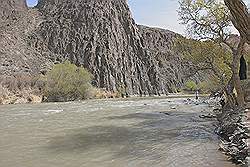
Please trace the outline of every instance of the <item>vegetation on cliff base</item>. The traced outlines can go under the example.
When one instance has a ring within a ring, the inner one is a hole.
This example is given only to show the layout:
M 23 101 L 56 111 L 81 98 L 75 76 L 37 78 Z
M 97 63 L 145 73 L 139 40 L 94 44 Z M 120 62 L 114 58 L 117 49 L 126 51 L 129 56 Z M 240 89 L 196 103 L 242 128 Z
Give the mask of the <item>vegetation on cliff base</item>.
M 48 72 L 45 77 L 45 96 L 47 97 L 47 101 L 69 101 L 80 100 L 85 99 L 89 97 L 89 94 L 92 88 L 91 83 L 92 79 L 92 75 L 85 69 L 82 67 L 77 67 L 76 65 L 72 64 L 68 61 L 65 62 L 61 64 L 55 64 L 51 71 Z
M 44 84 L 40 81 L 39 76 L 30 75 L 26 74 L 18 74 L 13 76 L 1 75 L 0 78 L 0 104 L 10 104 L 27 103 L 31 102 L 34 103 L 41 102 L 42 90 L 42 88 Z
M 48 71 L 46 75 L 37 75 L 33 76 L 26 74 L 22 74 L 14 76 L 0 76 L 0 104 L 11 104 L 26 103 L 49 102 L 62 102 L 89 99 L 116 98 L 125 97 L 125 87 L 121 86 L 114 92 L 107 91 L 104 87 L 103 89 L 93 87 L 91 84 L 93 78 L 92 74 L 82 67 L 78 67 L 68 61 L 63 62 L 65 63 L 54 65 L 50 71 Z

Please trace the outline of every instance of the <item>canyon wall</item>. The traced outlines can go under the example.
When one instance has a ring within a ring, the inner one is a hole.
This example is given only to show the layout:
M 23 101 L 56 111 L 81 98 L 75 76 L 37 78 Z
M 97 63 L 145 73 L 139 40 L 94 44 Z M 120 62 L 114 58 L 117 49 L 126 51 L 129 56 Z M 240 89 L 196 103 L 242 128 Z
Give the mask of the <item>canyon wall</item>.
M 18 19 L 15 16 L 16 14 L 17 16 L 20 11 L 27 11 L 28 9 L 26 3 L 26 1 L 24 0 L 1 0 L 0 3 L 0 22 L 1 22 L 8 19 Z
M 30 9 L 22 17 L 18 19 L 18 25 L 9 23 L 12 30 L 8 29 L 10 37 L 13 30 L 17 28 L 19 33 L 11 37 L 21 38 L 17 44 L 11 43 L 11 50 L 1 52 L 4 45 L 0 43 L 0 59 L 6 61 L 18 60 L 12 53 L 18 53 L 21 58 L 21 63 L 6 62 L 4 67 L 0 66 L 0 74 L 10 75 L 14 72 L 22 70 L 27 73 L 44 73 L 49 69 L 52 64 L 69 60 L 79 66 L 85 67 L 93 74 L 94 78 L 93 85 L 100 88 L 104 88 L 109 91 L 118 91 L 121 87 L 125 88 L 128 95 L 154 95 L 165 94 L 176 91 L 176 89 L 181 87 L 187 78 L 186 75 L 190 70 L 187 62 L 183 61 L 180 54 L 173 50 L 173 42 L 177 34 L 171 31 L 136 25 L 133 19 L 126 0 L 40 0 L 36 8 Z M 25 5 L 21 5 L 25 10 Z M 5 31 L 2 35 L 6 35 Z

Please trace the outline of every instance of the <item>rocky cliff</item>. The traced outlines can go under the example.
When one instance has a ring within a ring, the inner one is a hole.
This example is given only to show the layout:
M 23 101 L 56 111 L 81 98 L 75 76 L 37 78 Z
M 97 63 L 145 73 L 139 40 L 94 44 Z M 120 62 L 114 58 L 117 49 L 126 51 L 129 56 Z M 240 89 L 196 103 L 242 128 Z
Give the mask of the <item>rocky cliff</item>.
M 27 11 L 28 9 L 26 3 L 26 1 L 24 0 L 1 0 L 0 3 L 0 22 L 10 19 L 18 19 L 17 15 L 19 15 L 19 12 Z
M 30 40 L 29 37 L 30 34 L 35 31 L 41 21 L 40 13 L 35 10 L 27 8 L 25 0 L 1 0 L 0 5 L 0 13 L 1 17 L 0 22 L 0 76 L 15 76 L 21 74 L 28 75 L 32 74 L 36 74 L 40 71 L 41 65 L 47 62 L 46 58 L 29 45 Z
M 156 81 L 154 85 L 159 85 L 157 86 L 163 88 L 167 92 L 176 92 L 175 88 L 179 88 L 182 87 L 184 82 L 189 79 L 200 80 L 196 77 L 203 78 L 197 74 L 191 74 L 192 69 L 190 67 L 188 61 L 184 60 L 182 55 L 174 49 L 174 42 L 177 36 L 181 36 L 171 31 L 158 28 L 152 28 L 140 25 L 138 25 L 143 40 L 144 46 L 150 58 L 155 66 L 156 72 L 154 76 Z
M 93 85 L 101 88 L 105 88 L 109 91 L 116 91 L 121 87 L 125 87 L 127 94 L 132 95 L 138 94 L 142 95 L 165 94 L 176 91 L 176 88 L 181 87 L 185 79 L 185 75 L 189 69 L 187 64 L 182 60 L 181 56 L 172 50 L 172 42 L 176 35 L 175 33 L 165 30 L 150 28 L 136 25 L 133 19 L 126 0 L 40 0 L 38 6 L 34 9 L 22 10 L 24 14 L 17 19 L 17 23 L 13 23 L 9 22 L 7 27 L 1 28 L 0 53 L 1 62 L 6 62 L 1 65 L 0 72 L 2 74 L 12 75 L 12 73 L 20 70 L 29 73 L 37 73 L 46 71 L 48 65 L 69 60 L 79 66 L 83 66 L 89 70 L 94 76 Z M 17 1 L 16 5 L 23 9 L 27 9 L 21 0 Z M 1 9 L 8 5 L 9 0 L 3 0 Z M 20 58 L 15 58 L 17 54 Z M 11 42 L 8 38 L 13 39 Z

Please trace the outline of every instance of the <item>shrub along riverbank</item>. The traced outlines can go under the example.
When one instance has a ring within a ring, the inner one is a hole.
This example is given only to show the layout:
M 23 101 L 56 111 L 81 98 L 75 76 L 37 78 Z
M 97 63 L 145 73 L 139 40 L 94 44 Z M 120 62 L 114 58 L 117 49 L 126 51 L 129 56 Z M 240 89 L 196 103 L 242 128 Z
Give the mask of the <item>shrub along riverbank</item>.
M 62 102 L 79 100 L 90 99 L 120 98 L 128 97 L 125 86 L 122 86 L 114 92 L 110 92 L 105 89 L 96 88 L 91 85 L 92 79 L 92 75 L 88 71 L 81 67 L 77 67 L 69 62 L 66 62 L 62 64 L 57 64 L 45 75 L 31 75 L 21 74 L 13 76 L 0 76 L 0 104 L 17 104 L 30 103 L 53 102 Z M 199 90 L 199 96 L 203 95 L 207 96 L 213 92 L 212 89 L 205 89 L 200 85 L 204 85 L 204 82 L 196 84 L 193 80 L 189 80 L 184 84 L 182 89 L 178 89 L 177 92 L 168 95 L 167 96 L 172 97 L 189 97 L 194 96 L 196 91 Z M 131 95 L 131 97 L 137 96 L 143 97 L 147 97 L 147 95 Z M 152 95 L 153 98 L 159 95 Z M 160 96 L 166 96 L 167 95 L 161 95 Z
M 0 104 L 13 104 L 30 103 L 53 102 L 61 102 L 81 100 L 88 99 L 113 98 L 117 98 L 125 96 L 124 89 L 120 89 L 116 92 L 109 92 L 104 89 L 98 89 L 92 86 L 91 84 L 93 77 L 87 70 L 82 67 L 78 67 L 68 61 L 61 64 L 57 64 L 45 75 L 36 76 L 30 75 L 26 75 L 22 74 L 13 76 L 0 76 Z
M 63 62 L 65 63 L 54 65 L 52 69 L 44 75 L 28 75 L 22 74 L 14 76 L 0 76 L 0 104 L 11 104 L 30 103 L 53 102 L 62 102 L 89 99 L 115 98 L 126 97 L 126 89 L 124 85 L 117 89 L 117 91 L 113 92 L 106 91 L 105 89 L 100 89 L 96 88 L 91 85 L 93 78 L 92 74 L 82 67 L 78 67 L 68 61 Z M 202 93 L 208 94 L 217 89 L 213 88 L 213 90 L 208 82 L 197 82 L 189 80 L 184 84 L 183 89 L 179 89 L 176 93 L 193 94 L 197 91 L 199 91 L 199 94 Z

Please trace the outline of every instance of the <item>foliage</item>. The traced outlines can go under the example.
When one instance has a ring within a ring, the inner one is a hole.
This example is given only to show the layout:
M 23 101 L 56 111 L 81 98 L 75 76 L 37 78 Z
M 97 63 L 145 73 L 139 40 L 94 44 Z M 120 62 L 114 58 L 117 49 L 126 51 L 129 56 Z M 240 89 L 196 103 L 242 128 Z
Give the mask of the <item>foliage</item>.
M 217 0 L 180 0 L 179 3 L 180 3 L 180 7 L 178 12 L 179 14 L 180 20 L 183 22 L 181 23 L 187 25 L 187 28 L 189 35 L 197 39 L 207 39 L 224 41 L 228 38 L 231 33 L 230 28 L 232 25 L 229 15 L 229 11 L 225 5 L 221 2 Z
M 208 80 L 197 83 L 191 80 L 190 80 L 185 83 L 185 88 L 183 89 L 187 91 L 191 91 L 193 92 L 197 90 L 198 90 L 202 93 L 215 93 L 223 88 L 224 85 L 222 84 L 221 83 L 217 77 L 211 76 L 210 76 Z
M 123 84 L 122 84 L 118 87 L 117 91 L 119 95 L 119 97 L 125 97 L 126 95 L 126 86 Z
M 227 7 L 221 2 L 217 0 L 180 0 L 179 16 L 182 23 L 187 25 L 187 30 L 190 36 L 198 40 L 190 39 L 186 39 L 182 37 L 178 38 L 176 42 L 176 48 L 183 54 L 185 59 L 191 60 L 193 66 L 196 72 L 203 70 L 209 70 L 216 79 L 220 84 L 224 84 L 231 78 L 232 74 L 231 64 L 233 60 L 232 58 L 232 54 L 229 48 L 233 47 L 228 41 L 231 33 L 230 29 L 232 25 Z
M 32 103 L 41 102 L 42 93 L 42 89 L 44 85 L 44 84 L 40 82 L 39 76 L 36 76 L 25 73 L 20 73 L 12 76 L 2 75 L 0 77 L 0 104 L 7 104 L 28 103 Z
M 211 41 L 212 40 L 201 41 L 180 37 L 176 39 L 175 44 L 175 49 L 180 53 L 182 53 L 184 59 L 185 59 L 192 63 L 189 65 L 193 67 L 193 73 L 197 73 L 197 72 L 206 70 L 210 72 L 213 76 L 217 78 L 221 84 L 223 84 L 227 82 L 231 77 L 232 73 L 230 68 L 230 64 L 232 60 L 230 53 L 225 49 L 224 49 L 219 45 Z
M 6 98 L 9 94 L 9 90 L 1 85 L 0 86 L 0 98 Z M 0 103 L 1 105 L 1 101 Z
M 228 9 L 223 2 L 216 0 L 180 0 L 179 16 L 182 23 L 187 25 L 187 29 L 189 33 L 189 35 L 193 37 L 202 41 L 208 39 L 221 46 L 222 48 L 226 46 L 228 50 L 231 50 L 231 55 L 232 61 L 229 66 L 230 66 L 232 73 L 232 82 L 228 82 L 229 87 L 233 88 L 234 87 L 237 93 L 236 100 L 237 98 L 237 105 L 234 101 L 235 101 L 233 96 L 233 89 L 224 89 L 228 98 L 230 102 L 230 106 L 238 105 L 239 106 L 244 106 L 244 100 L 243 91 L 240 83 L 239 70 L 240 57 L 241 57 L 245 42 L 244 38 L 240 39 L 236 46 L 231 44 L 228 40 L 231 34 L 230 29 L 232 25 L 229 14 L 230 13 Z
M 215 93 L 222 89 L 225 86 L 217 79 L 219 78 L 211 76 L 209 79 L 209 80 L 201 82 L 200 84 L 199 82 L 199 86 L 198 86 L 200 90 L 204 93 Z
M 47 74 L 45 78 L 46 78 L 45 94 L 47 97 L 49 102 L 50 101 L 72 101 L 74 100 L 87 98 L 87 94 L 89 94 L 89 90 L 91 89 L 91 85 L 90 83 L 92 79 L 92 76 L 88 71 L 81 67 L 77 67 L 76 65 L 72 64 L 68 61 L 64 62 L 65 63 L 55 65 L 51 71 Z
M 250 48 L 246 49 L 245 53 L 242 53 L 246 56 L 244 56 L 247 62 L 250 62 L 250 49 L 248 49 Z M 249 47 L 250 47 L 250 46 L 249 45 Z
M 94 94 L 94 98 L 98 99 L 111 98 L 119 98 L 123 97 L 121 93 L 117 91 L 113 92 L 108 91 L 104 89 L 97 89 L 95 88 Z
M 41 88 L 41 86 L 39 82 L 39 76 L 34 76 L 27 74 L 15 74 L 17 75 L 9 76 L 0 76 L 0 85 L 5 88 L 9 91 L 15 94 L 17 94 L 21 91 L 29 89 L 37 89 Z
M 194 91 L 198 89 L 198 85 L 193 81 L 189 80 L 190 81 L 187 81 L 185 85 L 185 89 L 189 91 Z

